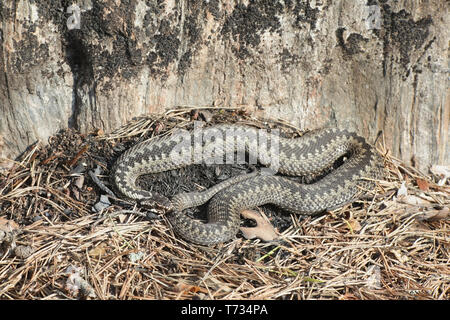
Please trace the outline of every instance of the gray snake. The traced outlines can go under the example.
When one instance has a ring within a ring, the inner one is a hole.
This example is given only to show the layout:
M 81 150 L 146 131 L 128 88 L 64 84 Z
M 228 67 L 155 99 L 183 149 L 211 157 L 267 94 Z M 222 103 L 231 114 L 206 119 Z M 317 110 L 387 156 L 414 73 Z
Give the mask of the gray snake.
M 170 210 L 169 220 L 176 233 L 186 240 L 203 245 L 210 245 L 232 239 L 238 232 L 240 225 L 240 212 L 245 209 L 270 203 L 290 212 L 305 214 L 311 214 L 334 209 L 358 199 L 362 193 L 375 187 L 375 180 L 383 176 L 383 161 L 379 154 L 361 137 L 351 132 L 334 128 L 316 130 L 310 133 L 294 139 L 283 138 L 272 132 L 241 125 L 218 125 L 199 130 L 181 131 L 168 136 L 157 137 L 140 143 L 125 151 L 117 160 L 112 170 L 112 179 L 117 189 L 124 195 L 129 198 L 147 205 L 159 205 Z M 233 177 L 203 192 L 181 193 L 169 200 L 162 195 L 138 188 L 136 181 L 138 177 L 145 174 L 152 174 L 175 169 L 201 162 L 207 162 L 230 160 L 237 161 L 231 156 L 246 153 L 259 163 L 272 168 L 269 174 L 252 173 Z M 208 201 L 208 223 L 190 218 L 182 212 L 184 209 L 200 205 Z M 319 176 L 318 180 L 310 184 L 301 184 L 288 176 L 307 177 L 310 181 Z M 339 167 L 333 168 L 336 159 L 346 157 Z

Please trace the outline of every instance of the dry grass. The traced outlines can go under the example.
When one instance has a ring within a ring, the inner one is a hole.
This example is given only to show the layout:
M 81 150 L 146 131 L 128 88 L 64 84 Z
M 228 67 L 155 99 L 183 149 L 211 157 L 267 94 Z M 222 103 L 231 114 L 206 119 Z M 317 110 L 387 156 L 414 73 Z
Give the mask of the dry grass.
M 263 127 L 268 125 L 238 110 L 195 110 L 187 107 L 170 111 L 161 116 L 143 117 L 109 135 L 84 136 L 73 133 L 69 142 L 58 141 L 45 148 L 37 145 L 0 175 L 0 299 L 54 299 L 77 298 L 120 299 L 299 299 L 448 299 L 450 283 L 449 230 L 450 185 L 439 186 L 436 178 L 419 172 L 391 156 L 383 147 L 382 139 L 376 145 L 384 156 L 388 174 L 369 198 L 322 215 L 300 219 L 291 215 L 292 224 L 281 233 L 280 240 L 275 243 L 265 243 L 258 240 L 246 240 L 240 237 L 227 243 L 208 248 L 191 245 L 174 236 L 165 218 L 150 221 L 122 209 L 124 202 L 118 202 L 98 214 L 91 211 L 101 192 L 84 172 L 84 183 L 70 173 L 80 160 L 86 160 L 90 169 L 98 165 L 106 170 L 119 151 L 111 151 L 122 143 L 128 145 L 146 137 L 170 131 L 175 127 L 187 127 L 193 119 L 214 117 L 214 121 L 241 121 Z M 299 131 L 282 122 L 270 121 L 269 125 L 276 125 L 292 132 Z M 403 182 L 408 195 L 397 196 Z M 138 208 L 128 208 L 137 212 L 144 211 Z

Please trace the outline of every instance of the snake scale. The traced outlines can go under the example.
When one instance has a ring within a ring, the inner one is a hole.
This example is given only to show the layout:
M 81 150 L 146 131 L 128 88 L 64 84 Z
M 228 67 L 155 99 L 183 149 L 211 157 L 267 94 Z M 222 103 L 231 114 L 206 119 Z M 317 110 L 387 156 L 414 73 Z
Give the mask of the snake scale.
M 259 140 L 262 130 L 248 126 L 231 124 L 214 126 L 199 130 L 183 131 L 167 136 L 159 136 L 137 144 L 120 155 L 112 170 L 112 179 L 116 187 L 124 196 L 147 205 L 158 205 L 170 210 L 169 220 L 176 233 L 187 241 L 203 245 L 209 245 L 226 241 L 233 238 L 238 232 L 240 225 L 240 212 L 246 209 L 270 203 L 291 212 L 305 214 L 311 214 L 334 209 L 357 199 L 366 191 L 375 188 L 375 180 L 383 176 L 383 162 L 381 156 L 361 137 L 351 132 L 334 128 L 320 129 L 300 137 L 291 139 L 281 137 L 273 132 L 264 131 L 266 140 Z M 201 162 L 229 159 L 230 155 L 243 153 L 252 156 L 262 165 L 270 166 L 277 174 L 263 174 L 256 172 L 236 176 L 222 182 L 205 191 L 178 194 L 169 200 L 162 195 L 139 188 L 135 182 L 138 177 L 145 174 L 152 174 L 175 169 Z M 209 201 L 207 223 L 192 218 L 183 213 L 184 209 L 200 205 Z M 292 176 L 305 177 L 310 180 L 320 177 L 317 181 L 307 184 L 298 183 Z M 334 168 L 337 159 L 344 159 L 339 167 Z

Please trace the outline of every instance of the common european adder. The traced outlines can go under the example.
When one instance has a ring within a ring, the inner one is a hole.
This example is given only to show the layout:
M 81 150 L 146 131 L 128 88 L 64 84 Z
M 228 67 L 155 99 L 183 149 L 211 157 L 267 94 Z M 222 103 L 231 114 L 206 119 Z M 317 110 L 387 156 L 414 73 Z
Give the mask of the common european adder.
M 300 137 L 292 139 L 280 137 L 276 130 L 271 132 L 243 125 L 219 125 L 211 127 L 198 129 L 189 132 L 182 130 L 169 136 L 156 137 L 138 144 L 124 152 L 117 160 L 112 171 L 112 178 L 117 189 L 124 195 L 129 198 L 147 205 L 159 205 L 169 210 L 169 220 L 177 234 L 187 240 L 198 244 L 209 245 L 229 240 L 236 235 L 240 226 L 240 212 L 245 209 L 271 203 L 293 213 L 311 214 L 334 209 L 357 199 L 368 190 L 373 189 L 377 180 L 383 176 L 383 161 L 379 154 L 361 137 L 351 132 L 334 128 L 316 130 Z M 255 171 L 251 173 L 233 177 L 203 192 L 180 193 L 170 200 L 162 195 L 141 189 L 136 185 L 136 179 L 143 174 L 152 174 L 175 169 L 201 162 L 208 163 L 243 161 L 245 153 L 247 158 L 271 169 L 261 172 Z M 207 223 L 188 217 L 182 210 L 203 204 L 209 201 Z M 293 180 L 292 176 L 305 178 L 311 181 L 320 176 L 320 179 L 310 184 L 303 184 Z M 341 165 L 334 169 L 337 159 L 341 159 Z

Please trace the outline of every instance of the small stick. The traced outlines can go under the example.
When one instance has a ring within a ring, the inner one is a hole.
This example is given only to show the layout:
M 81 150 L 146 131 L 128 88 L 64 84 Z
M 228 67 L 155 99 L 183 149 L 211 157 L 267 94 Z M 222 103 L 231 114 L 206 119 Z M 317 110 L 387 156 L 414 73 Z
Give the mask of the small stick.
M 88 171 L 89 176 L 91 177 L 94 182 L 98 185 L 98 187 L 109 195 L 115 198 L 116 198 L 115 194 L 102 182 L 100 180 L 92 170 Z
M 75 157 L 68 161 L 66 162 L 67 166 L 72 167 L 79 159 L 89 148 L 88 144 L 87 146 L 86 144 L 75 156 Z

